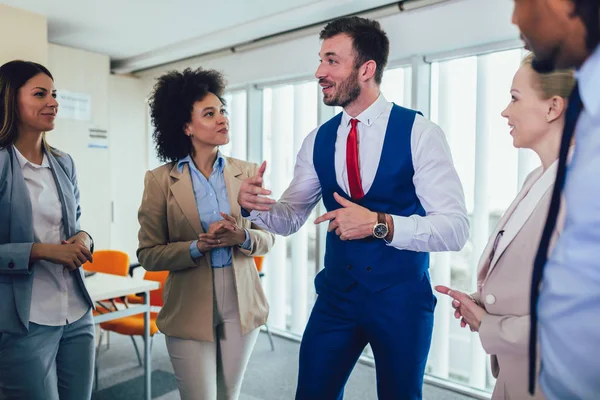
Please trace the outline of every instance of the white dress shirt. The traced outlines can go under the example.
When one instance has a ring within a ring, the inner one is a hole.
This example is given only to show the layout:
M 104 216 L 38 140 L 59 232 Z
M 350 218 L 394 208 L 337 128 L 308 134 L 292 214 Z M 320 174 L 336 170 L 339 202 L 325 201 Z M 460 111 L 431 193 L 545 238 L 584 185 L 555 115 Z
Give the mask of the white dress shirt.
M 539 314 L 542 366 L 540 379 L 542 390 L 549 399 L 566 399 L 597 400 L 600 396 L 600 96 L 600 45 L 576 74 L 584 108 L 576 125 L 575 138 L 575 150 L 567 171 L 564 195 L 566 206 L 566 217 L 563 231 L 545 267 L 538 306 Z
M 426 212 L 427 216 L 392 216 L 394 223 L 394 235 L 390 245 L 399 249 L 424 252 L 437 251 L 459 251 L 464 245 L 469 235 L 469 228 L 462 186 L 454 167 L 449 147 L 442 129 L 422 116 L 416 115 L 411 134 L 411 148 L 414 171 L 413 181 L 417 196 Z M 321 198 L 321 187 L 313 162 L 313 153 L 318 127 L 307 136 L 298 154 L 293 180 L 278 202 L 267 212 L 251 211 L 249 220 L 274 233 L 287 236 L 298 231 L 305 222 L 313 208 Z M 374 180 L 379 163 L 392 105 L 381 94 L 375 102 L 358 116 L 359 163 L 362 186 L 365 194 L 369 191 Z M 337 183 L 348 195 L 349 191 L 346 163 L 346 145 L 351 118 L 344 110 L 335 145 L 335 164 Z
M 61 265 L 42 260 L 32 264 L 33 278 L 30 321 L 39 325 L 54 326 L 60 326 L 77 321 L 86 313 L 89 307 L 69 270 Z M 32 208 L 33 226 L 36 243 L 53 244 L 60 244 L 65 238 L 62 219 L 62 207 L 50 165 L 45 154 L 41 166 L 29 161 L 14 147 L 29 193 Z

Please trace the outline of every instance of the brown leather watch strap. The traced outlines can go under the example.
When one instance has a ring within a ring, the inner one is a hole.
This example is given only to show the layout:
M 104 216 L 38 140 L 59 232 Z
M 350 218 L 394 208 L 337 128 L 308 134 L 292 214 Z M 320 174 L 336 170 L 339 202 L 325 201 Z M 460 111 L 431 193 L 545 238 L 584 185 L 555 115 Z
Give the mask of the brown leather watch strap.
M 385 213 L 379 212 L 377 213 L 378 223 L 381 224 L 387 224 Z

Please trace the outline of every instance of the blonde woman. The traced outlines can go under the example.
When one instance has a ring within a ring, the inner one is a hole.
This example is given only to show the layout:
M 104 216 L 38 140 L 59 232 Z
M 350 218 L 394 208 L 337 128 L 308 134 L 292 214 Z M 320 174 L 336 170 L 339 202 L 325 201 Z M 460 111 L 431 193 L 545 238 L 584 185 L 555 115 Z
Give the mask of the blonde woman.
M 511 101 L 502 114 L 508 121 L 514 147 L 532 149 L 539 157 L 542 165 L 530 173 L 518 195 L 500 220 L 481 257 L 478 270 L 478 291 L 471 296 L 443 286 L 435 287 L 438 292 L 449 295 L 454 299 L 455 317 L 461 319 L 461 326 L 469 326 L 471 330 L 479 333 L 482 345 L 491 358 L 492 373 L 497 379 L 492 399 L 544 399 L 543 395 L 538 390 L 533 397 L 528 394 L 528 345 L 530 325 L 529 318 L 529 301 L 533 263 L 548 211 L 558 164 L 558 154 L 564 123 L 567 99 L 575 83 L 573 71 L 558 71 L 548 74 L 538 74 L 531 67 L 532 56 L 528 55 L 514 77 L 511 90 Z M 553 240 L 553 244 L 561 228 L 565 215 L 561 212 Z

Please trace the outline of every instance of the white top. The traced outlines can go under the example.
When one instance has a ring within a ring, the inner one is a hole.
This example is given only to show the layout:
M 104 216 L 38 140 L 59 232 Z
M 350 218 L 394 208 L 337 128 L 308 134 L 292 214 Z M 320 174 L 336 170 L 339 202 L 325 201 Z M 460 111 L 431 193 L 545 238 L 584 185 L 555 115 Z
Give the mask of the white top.
M 462 186 L 453 164 L 451 153 L 444 134 L 440 127 L 420 115 L 416 115 L 411 134 L 411 145 L 413 165 L 415 172 L 413 178 L 417 196 L 426 212 L 426 216 L 392 216 L 394 221 L 394 235 L 390 245 L 402 250 L 421 251 L 456 251 L 462 248 L 470 234 Z M 280 199 L 269 212 L 252 211 L 248 219 L 271 232 L 282 235 L 289 235 L 299 230 L 305 222 L 313 208 L 321 198 L 321 187 L 313 162 L 313 150 L 318 127 L 308 135 L 299 151 L 292 182 Z M 375 102 L 358 116 L 359 161 L 362 186 L 365 193 L 371 188 L 379 163 L 392 105 L 381 94 Z M 344 111 L 339 128 L 335 148 L 335 166 L 338 185 L 348 194 L 349 190 L 346 163 L 346 144 L 352 118 Z
M 30 321 L 39 325 L 54 326 L 62 326 L 76 321 L 86 314 L 89 307 L 77 285 L 75 279 L 68 269 L 60 265 L 45 261 L 39 261 L 33 264 L 33 279 Z M 62 219 L 62 207 L 50 165 L 45 154 L 41 166 L 29 161 L 13 146 L 20 165 L 28 190 L 32 208 L 33 229 L 36 243 L 53 244 L 60 244 L 65 238 Z
M 512 240 L 518 233 L 540 202 L 542 198 L 554 184 L 556 178 L 556 174 L 558 166 L 558 160 L 555 160 L 544 172 L 540 171 L 537 179 L 516 207 L 505 224 L 503 229 L 504 233 L 500 238 L 498 242 L 494 257 L 490 265 L 494 264 L 502 254 L 503 250 L 509 245 Z

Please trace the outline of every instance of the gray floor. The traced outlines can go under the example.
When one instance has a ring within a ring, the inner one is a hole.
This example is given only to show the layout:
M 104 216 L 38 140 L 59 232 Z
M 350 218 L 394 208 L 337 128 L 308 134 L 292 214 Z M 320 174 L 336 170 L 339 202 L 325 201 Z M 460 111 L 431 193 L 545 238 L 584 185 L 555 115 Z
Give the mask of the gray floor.
M 278 400 L 293 399 L 295 393 L 299 343 L 275 337 L 275 351 L 271 352 L 267 336 L 263 333 L 259 337 L 247 370 L 240 400 Z M 93 398 L 95 400 L 132 400 L 141 399 L 143 386 L 142 368 L 138 365 L 131 340 L 127 337 L 111 334 L 110 349 L 102 348 L 99 359 L 99 387 Z M 161 400 L 172 400 L 179 399 L 163 336 L 158 335 L 153 346 L 153 398 Z M 345 391 L 344 400 L 376 400 L 375 371 L 371 366 L 358 363 L 351 376 Z M 470 398 L 430 385 L 424 385 L 424 400 L 466 400 Z

